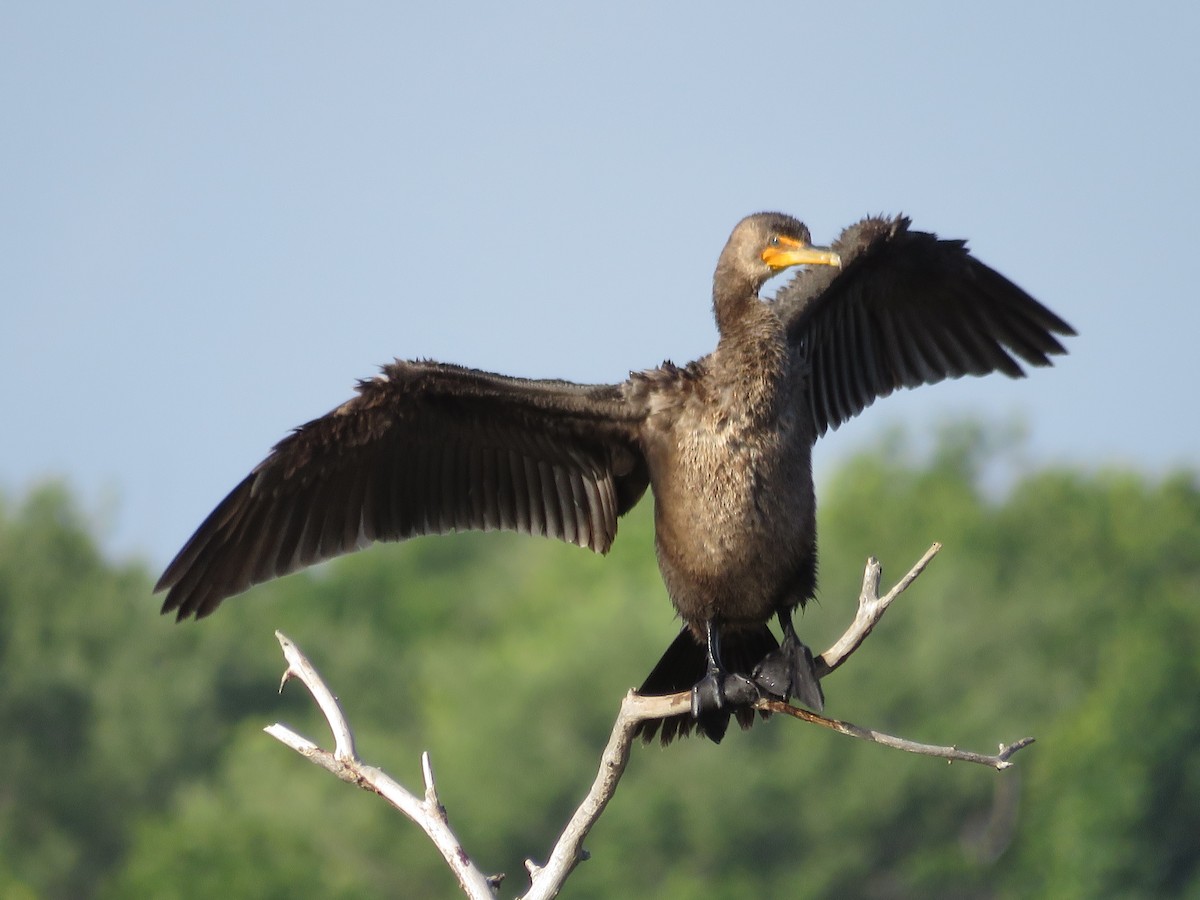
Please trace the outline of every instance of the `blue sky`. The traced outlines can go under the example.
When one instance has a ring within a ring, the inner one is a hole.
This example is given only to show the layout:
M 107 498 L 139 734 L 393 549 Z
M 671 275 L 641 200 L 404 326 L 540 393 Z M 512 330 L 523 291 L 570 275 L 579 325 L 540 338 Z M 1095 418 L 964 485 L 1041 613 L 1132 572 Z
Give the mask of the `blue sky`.
M 949 414 L 1028 422 L 1030 461 L 1133 466 L 1152 474 L 1200 459 L 1196 414 L 1198 299 L 1195 276 L 1200 145 L 1200 8 L 1193 4 L 1027 3 L 647 4 L 119 3 L 5 4 L 0 9 L 0 238 L 3 242 L 0 389 L 5 420 L 0 486 L 17 493 L 42 477 L 65 476 L 110 531 L 109 550 L 163 564 L 227 490 L 289 429 L 348 398 L 354 381 L 395 356 L 436 358 L 514 374 L 612 382 L 669 357 L 680 363 L 709 351 L 716 338 L 708 302 L 712 268 L 730 228 L 744 213 L 777 208 L 803 218 L 821 243 L 867 212 L 908 212 L 920 228 L 970 240 L 976 253 L 1051 306 L 1081 331 L 1065 361 L 1021 383 L 996 377 L 938 386 L 885 399 L 818 445 L 818 474 L 899 421 L 920 428 Z

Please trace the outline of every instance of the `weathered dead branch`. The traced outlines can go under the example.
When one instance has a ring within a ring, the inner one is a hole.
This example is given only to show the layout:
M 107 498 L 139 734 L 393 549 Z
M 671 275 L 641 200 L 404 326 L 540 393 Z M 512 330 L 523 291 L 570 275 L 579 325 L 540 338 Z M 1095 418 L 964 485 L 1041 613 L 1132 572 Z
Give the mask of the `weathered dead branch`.
M 335 696 L 293 642 L 276 632 L 288 663 L 280 688 L 292 677 L 304 682 L 333 730 L 335 747 L 330 753 L 277 722 L 265 731 L 343 780 L 380 795 L 419 826 L 432 839 L 469 898 L 493 898 L 503 876 L 488 876 L 478 869 L 449 827 L 447 813 L 439 801 L 428 752 L 422 754 L 424 797 L 417 797 L 378 769 L 364 764 L 357 756 L 353 735 Z M 526 860 L 531 885 L 521 900 L 547 900 L 556 896 L 573 869 L 587 856 L 582 844 L 615 792 L 631 754 L 637 724 L 691 710 L 690 691 L 667 696 L 641 696 L 631 690 L 623 700 L 591 788 L 563 831 L 544 864 Z M 819 679 L 840 667 L 861 645 L 893 601 L 916 579 L 941 548 L 935 543 L 901 580 L 882 598 L 878 593 L 883 568 L 874 557 L 867 562 L 856 618 L 838 641 L 815 660 Z M 1034 741 L 1028 737 L 1000 747 L 998 755 L 978 754 L 953 747 L 922 744 L 836 720 L 775 700 L 759 700 L 757 706 L 851 736 L 908 752 L 985 765 L 1000 770 L 1011 767 L 1010 756 Z

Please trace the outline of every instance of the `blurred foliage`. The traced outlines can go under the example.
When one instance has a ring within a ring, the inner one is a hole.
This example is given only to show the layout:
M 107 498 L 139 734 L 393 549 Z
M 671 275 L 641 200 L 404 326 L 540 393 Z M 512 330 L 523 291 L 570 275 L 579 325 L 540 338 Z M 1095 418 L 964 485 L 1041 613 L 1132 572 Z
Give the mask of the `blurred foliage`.
M 508 872 L 507 897 L 525 884 L 522 860 L 543 855 L 588 785 L 621 697 L 654 663 L 677 629 L 655 567 L 649 503 L 627 517 L 610 558 L 511 535 L 462 535 L 382 548 L 262 587 L 200 624 L 177 625 L 156 615 L 147 570 L 103 559 L 93 529 L 60 485 L 0 501 L 0 896 L 34 898 L 456 896 L 456 885 L 421 832 L 377 799 L 343 785 L 260 733 L 277 718 L 322 741 L 327 731 L 297 684 L 275 696 L 282 660 L 271 633 L 278 627 L 298 641 L 341 696 L 368 760 L 417 787 L 420 750 L 430 749 L 453 825 L 484 870 Z M 588 842 L 593 856 L 568 881 L 568 897 L 1200 897 L 1200 489 L 1191 473 L 1153 480 L 1129 471 L 1021 470 L 1015 441 L 993 430 L 960 424 L 945 428 L 928 453 L 914 453 L 901 433 L 844 465 L 821 492 L 822 593 L 799 622 L 813 647 L 826 647 L 852 618 L 865 558 L 876 554 L 894 580 L 936 539 L 946 548 L 849 663 L 826 683 L 829 714 L 915 739 L 985 750 L 1031 733 L 1038 739 L 1005 774 L 900 754 L 789 721 L 771 721 L 723 742 L 637 748 L 620 790 Z M 1004 467 L 1017 471 L 1004 491 L 989 487 Z

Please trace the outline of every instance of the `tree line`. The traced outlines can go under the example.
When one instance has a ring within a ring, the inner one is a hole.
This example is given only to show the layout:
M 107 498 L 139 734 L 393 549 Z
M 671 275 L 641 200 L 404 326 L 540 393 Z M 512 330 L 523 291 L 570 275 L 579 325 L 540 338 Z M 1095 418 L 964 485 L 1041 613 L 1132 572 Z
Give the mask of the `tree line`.
M 508 873 L 508 896 L 524 883 L 523 859 L 547 849 L 588 784 L 622 695 L 645 675 L 676 628 L 655 566 L 649 503 L 627 516 L 610 557 L 513 535 L 459 535 L 379 548 L 262 587 L 197 625 L 159 618 L 146 564 L 106 559 L 100 532 L 60 483 L 0 498 L 0 897 L 452 897 L 457 888 L 423 834 L 379 801 L 323 775 L 260 732 L 279 719 L 316 738 L 326 731 L 301 689 L 274 693 L 283 666 L 272 634 L 277 627 L 297 640 L 340 694 L 366 758 L 417 788 L 420 751 L 430 750 L 454 827 L 485 870 Z M 915 739 L 981 749 L 1029 733 L 1038 738 L 1005 773 L 908 756 L 789 721 L 768 721 L 715 744 L 637 747 L 620 789 L 587 843 L 592 855 L 568 881 L 566 897 L 1200 897 L 1200 490 L 1195 473 L 1019 467 L 1019 452 L 982 427 L 945 427 L 929 453 L 909 451 L 901 434 L 844 463 L 820 490 L 821 591 L 797 626 L 814 649 L 837 637 L 853 614 L 864 560 L 874 554 L 896 578 L 936 539 L 946 547 L 848 665 L 825 681 L 828 714 Z M 1018 473 L 997 490 L 993 475 L 1006 465 Z

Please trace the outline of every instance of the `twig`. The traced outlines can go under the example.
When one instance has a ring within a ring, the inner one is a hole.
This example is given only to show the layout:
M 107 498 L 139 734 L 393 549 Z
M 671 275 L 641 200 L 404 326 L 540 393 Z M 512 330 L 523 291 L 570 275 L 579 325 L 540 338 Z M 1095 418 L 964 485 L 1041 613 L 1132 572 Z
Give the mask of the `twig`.
M 815 660 L 816 675 L 820 680 L 841 666 L 860 645 L 871 632 L 893 601 L 915 581 L 941 549 L 942 544 L 935 542 L 913 566 L 907 574 L 881 599 L 878 594 L 882 573 L 882 566 L 876 557 L 869 558 L 865 568 L 858 608 L 854 621 L 838 641 Z
M 1033 737 L 1023 738 L 1010 745 L 1000 744 L 998 755 L 988 755 L 961 750 L 954 746 L 944 746 L 924 744 L 858 726 L 848 722 L 829 718 L 789 704 L 773 700 L 761 700 L 754 704 L 756 708 L 789 715 L 801 720 L 828 728 L 839 733 L 915 754 L 944 758 L 950 761 L 960 761 L 981 764 L 1001 771 L 1014 765 L 1009 760 L 1012 755 L 1035 741 Z
M 346 721 L 344 713 L 337 698 L 324 682 L 310 662 L 293 642 L 277 630 L 275 635 L 281 646 L 288 665 L 281 679 L 279 688 L 280 694 L 289 680 L 296 678 L 306 685 L 331 728 L 335 739 L 334 758 L 338 760 L 358 760 L 353 735 Z
M 317 702 L 335 735 L 335 751 L 330 753 L 278 722 L 264 729 L 269 734 L 343 780 L 379 795 L 419 826 L 429 836 L 454 873 L 466 895 L 474 900 L 493 900 L 499 879 L 484 875 L 474 864 L 449 826 L 446 811 L 439 801 L 428 752 L 422 754 L 422 768 L 425 791 L 424 799 L 418 798 L 381 770 L 364 764 L 357 756 L 351 731 L 338 701 L 311 664 L 294 643 L 277 630 L 276 636 L 289 663 L 280 687 L 293 677 L 301 680 Z

